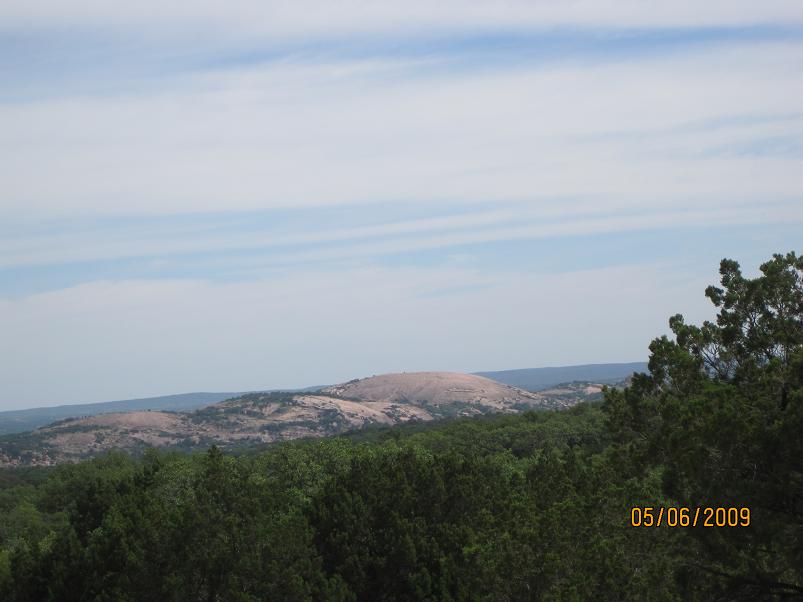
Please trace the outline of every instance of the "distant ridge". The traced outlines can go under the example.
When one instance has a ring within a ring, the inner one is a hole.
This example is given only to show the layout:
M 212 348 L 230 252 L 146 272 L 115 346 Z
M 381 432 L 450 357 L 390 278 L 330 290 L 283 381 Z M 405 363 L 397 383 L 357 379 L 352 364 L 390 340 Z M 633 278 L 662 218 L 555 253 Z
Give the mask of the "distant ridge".
M 174 411 L 195 409 L 244 394 L 240 392 L 196 392 L 163 396 L 104 402 L 4 411 L 0 412 L 0 434 L 8 434 L 29 431 L 62 419 L 79 416 L 93 416 L 101 413 L 152 410 L 163 410 Z
M 526 390 L 535 391 L 544 390 L 559 384 L 578 381 L 586 381 L 606 384 L 620 381 L 632 375 L 633 372 L 647 372 L 647 362 L 642 362 L 593 364 L 558 367 L 552 367 L 478 372 L 474 374 L 495 380 L 499 382 Z
M 192 410 L 178 411 L 140 410 L 102 413 L 60 420 L 30 432 L 0 435 L 0 467 L 47 465 L 81 460 L 114 449 L 136 454 L 152 447 L 170 448 L 185 451 L 206 449 L 213 444 L 228 450 L 300 438 L 334 436 L 365 427 L 473 416 L 485 414 L 564 409 L 581 402 L 600 400 L 603 385 L 586 382 L 569 384 L 539 392 L 530 392 L 477 375 L 443 372 L 416 372 L 377 375 L 353 380 L 311 392 L 264 392 L 250 393 Z
M 83 416 L 93 416 L 105 413 L 153 410 L 166 411 L 189 411 L 246 394 L 248 392 L 197 392 L 181 394 L 84 404 L 66 405 L 18 410 L 0 411 L 0 435 L 31 431 L 59 420 Z M 559 384 L 571 382 L 587 382 L 610 384 L 622 381 L 634 372 L 647 371 L 647 362 L 596 364 L 556 367 L 477 372 L 473 374 L 528 391 L 541 391 Z M 323 389 L 325 385 L 286 390 L 294 392 L 305 392 Z M 270 392 L 266 390 L 257 393 Z

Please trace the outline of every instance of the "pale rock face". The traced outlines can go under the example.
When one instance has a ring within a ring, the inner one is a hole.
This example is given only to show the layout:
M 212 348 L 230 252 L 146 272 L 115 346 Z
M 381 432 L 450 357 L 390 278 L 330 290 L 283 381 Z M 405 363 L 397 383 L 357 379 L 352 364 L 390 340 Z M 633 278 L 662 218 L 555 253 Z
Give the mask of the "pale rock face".
M 441 372 L 419 372 L 381 375 L 349 382 L 324 389 L 323 392 L 333 396 L 379 402 L 423 403 L 435 406 L 453 403 L 481 404 L 500 409 L 519 403 L 538 405 L 542 400 L 538 395 L 479 376 L 459 373 Z

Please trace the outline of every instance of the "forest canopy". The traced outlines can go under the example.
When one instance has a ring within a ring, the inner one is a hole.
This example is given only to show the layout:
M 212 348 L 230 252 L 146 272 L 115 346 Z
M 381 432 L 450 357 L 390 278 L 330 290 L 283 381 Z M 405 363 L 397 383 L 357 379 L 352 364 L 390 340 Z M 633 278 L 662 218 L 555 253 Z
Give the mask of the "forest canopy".
M 603 402 L 582 404 L 570 410 L 480 417 L 365 431 L 328 439 L 289 442 L 233 457 L 213 447 L 203 454 L 150 452 L 138 460 L 116 452 L 90 461 L 47 469 L 6 470 L 0 474 L 0 599 L 7 600 L 662 600 L 803 598 L 803 259 L 792 253 L 771 257 L 755 278 L 745 277 L 735 260 L 722 260 L 719 284 L 704 291 L 717 310 L 716 320 L 695 326 L 678 314 L 668 320 L 673 336 L 656 338 L 650 345 L 649 373 L 634 375 L 627 389 L 606 389 Z M 633 527 L 633 508 L 750 508 L 749 526 Z

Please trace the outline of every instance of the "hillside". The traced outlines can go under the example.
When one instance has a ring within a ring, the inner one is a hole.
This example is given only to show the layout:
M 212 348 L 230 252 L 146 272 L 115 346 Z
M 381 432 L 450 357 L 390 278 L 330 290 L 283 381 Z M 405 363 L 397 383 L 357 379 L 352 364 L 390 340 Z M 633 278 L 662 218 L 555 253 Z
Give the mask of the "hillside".
M 347 383 L 326 388 L 322 392 L 336 397 L 360 399 L 367 402 L 384 403 L 407 403 L 437 406 L 448 406 L 452 404 L 464 404 L 491 407 L 502 410 L 518 404 L 541 403 L 541 398 L 531 393 L 476 375 L 445 372 L 419 372 L 411 373 L 389 374 L 351 381 Z
M 0 465 L 45 465 L 81 459 L 113 449 L 140 452 L 151 446 L 192 450 L 216 444 L 226 449 L 292 439 L 329 436 L 374 425 L 392 425 L 412 421 L 421 421 L 498 412 L 513 413 L 531 409 L 567 408 L 578 402 L 600 397 L 601 385 L 590 383 L 573 383 L 537 393 L 529 392 L 476 375 L 441 372 L 424 372 L 381 375 L 352 381 L 313 392 L 272 392 L 250 393 L 191 411 L 178 412 L 156 411 L 117 412 L 63 420 L 27 433 L 12 434 L 0 437 Z
M 4 411 L 0 412 L 0 435 L 28 431 L 65 419 L 80 416 L 91 416 L 104 413 L 155 410 L 180 411 L 195 409 L 243 394 L 242 392 L 198 392 L 190 393 L 95 403 L 77 404 Z
M 0 411 L 0 435 L 26 432 L 69 418 L 94 416 L 103 413 L 142 411 L 184 411 L 197 409 L 201 407 L 246 394 L 241 392 L 199 392 L 92 403 L 65 405 L 17 410 Z M 529 391 L 541 391 L 563 383 L 576 382 L 590 382 L 602 384 L 611 384 L 624 380 L 635 371 L 642 372 L 646 370 L 646 362 L 599 364 L 481 372 L 474 373 L 498 382 Z M 320 390 L 323 386 L 314 386 L 292 391 L 306 392 Z

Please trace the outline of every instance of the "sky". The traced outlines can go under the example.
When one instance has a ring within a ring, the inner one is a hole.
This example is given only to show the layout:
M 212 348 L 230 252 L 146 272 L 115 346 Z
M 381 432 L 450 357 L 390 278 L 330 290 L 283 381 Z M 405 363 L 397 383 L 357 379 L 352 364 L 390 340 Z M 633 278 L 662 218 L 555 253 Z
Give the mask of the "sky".
M 0 5 L 0 410 L 200 391 L 237 391 L 327 384 L 386 372 L 432 370 L 472 371 L 646 360 L 650 340 L 668 331 L 667 318 L 677 312 L 698 323 L 715 315 L 703 294 L 724 256 L 738 260 L 750 275 L 775 252 L 800 251 L 803 228 L 803 4 L 797 1 L 489 0 L 400 1 L 240 0 L 197 3 L 4 0 Z

